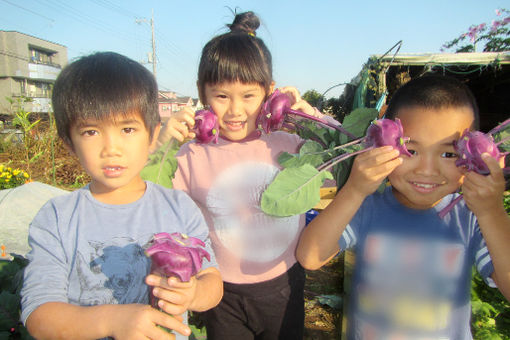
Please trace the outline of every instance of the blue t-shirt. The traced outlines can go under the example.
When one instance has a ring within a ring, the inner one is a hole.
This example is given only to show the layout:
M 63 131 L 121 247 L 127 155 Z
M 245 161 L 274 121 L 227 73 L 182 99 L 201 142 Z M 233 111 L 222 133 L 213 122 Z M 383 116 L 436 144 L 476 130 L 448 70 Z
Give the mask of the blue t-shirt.
M 32 249 L 27 256 L 30 261 L 25 270 L 22 292 L 22 314 L 21 318 L 24 323 L 32 311 L 45 302 L 61 302 L 84 306 L 107 304 L 149 303 L 148 287 L 144 281 L 150 269 L 150 261 L 144 252 L 144 247 L 155 233 L 164 232 L 170 233 L 179 232 L 198 238 L 206 242 L 206 249 L 211 256 L 211 261 L 203 260 L 203 268 L 217 265 L 210 245 L 207 226 L 200 210 L 189 196 L 182 191 L 168 189 L 147 181 L 147 187 L 143 196 L 135 202 L 121 205 L 111 205 L 97 201 L 92 195 L 88 186 L 65 195 L 53 198 L 44 205 L 36 215 L 29 228 L 29 244 Z
M 346 228 L 339 242 L 341 249 L 354 248 L 356 258 L 351 288 L 348 339 L 448 339 L 463 340 L 472 338 L 470 331 L 470 295 L 471 269 L 474 264 L 488 284 L 495 286 L 490 277 L 493 271 L 493 265 L 475 216 L 467 207 L 464 201 L 459 202 L 442 220 L 437 213 L 459 194 L 448 195 L 433 208 L 426 210 L 411 209 L 399 204 L 389 186 L 382 194 L 376 193 L 366 198 L 360 209 Z

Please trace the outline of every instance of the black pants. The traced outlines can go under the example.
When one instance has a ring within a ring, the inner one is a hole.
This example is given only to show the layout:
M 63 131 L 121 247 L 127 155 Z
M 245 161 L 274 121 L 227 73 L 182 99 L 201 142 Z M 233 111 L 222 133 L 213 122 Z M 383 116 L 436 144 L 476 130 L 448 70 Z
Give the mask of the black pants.
M 304 328 L 304 289 L 305 275 L 302 267 L 297 262 L 293 267 L 277 278 L 264 282 L 252 284 L 238 284 L 224 283 L 224 297 L 218 306 L 202 314 L 203 320 L 206 326 L 208 340 L 302 340 Z

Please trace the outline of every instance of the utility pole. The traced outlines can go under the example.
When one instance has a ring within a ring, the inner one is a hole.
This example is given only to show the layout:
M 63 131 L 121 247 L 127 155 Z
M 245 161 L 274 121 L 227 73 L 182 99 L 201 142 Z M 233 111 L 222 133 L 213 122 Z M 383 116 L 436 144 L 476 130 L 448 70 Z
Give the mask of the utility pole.
M 154 12 L 152 8 L 151 28 L 152 34 L 152 55 L 153 73 L 153 74 L 156 79 L 156 50 L 154 32 Z
M 156 69 L 157 60 L 156 62 L 156 49 L 154 27 L 154 12 L 152 8 L 152 16 L 150 21 L 152 36 L 151 42 L 152 46 L 152 55 L 148 59 L 148 63 L 152 63 L 153 69 L 153 75 L 156 79 L 157 74 Z M 139 24 L 143 22 L 147 23 L 149 21 L 148 20 L 144 18 L 145 19 L 136 19 L 135 22 Z

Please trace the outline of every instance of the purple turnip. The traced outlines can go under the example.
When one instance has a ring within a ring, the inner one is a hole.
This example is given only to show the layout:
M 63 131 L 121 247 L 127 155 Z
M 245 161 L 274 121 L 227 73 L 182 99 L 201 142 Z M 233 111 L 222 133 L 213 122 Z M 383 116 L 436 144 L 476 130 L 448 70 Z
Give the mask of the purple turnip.
M 456 161 L 456 166 L 465 168 L 468 171 L 473 171 L 482 175 L 489 175 L 490 171 L 482 158 L 482 154 L 486 153 L 496 160 L 500 161 L 502 157 L 505 157 L 507 153 L 501 153 L 498 146 L 510 138 L 510 136 L 496 143 L 494 141 L 493 135 L 497 132 L 503 129 L 510 123 L 510 119 L 500 124 L 486 134 L 482 132 L 465 130 L 462 135 L 454 144 L 455 150 L 459 157 Z M 464 197 L 461 193 L 458 197 L 453 200 L 439 212 L 439 216 L 442 218 Z M 508 170 L 508 168 L 504 168 L 504 172 Z
M 376 120 L 371 124 L 367 130 L 365 140 L 364 142 L 367 147 L 374 146 L 372 147 L 392 146 L 400 151 L 400 154 L 411 156 L 405 145 L 405 143 L 410 139 L 403 136 L 403 128 L 400 120 L 397 117 L 395 120 L 385 119 Z
M 279 130 L 288 123 L 293 121 L 287 116 L 293 115 L 314 121 L 319 124 L 326 127 L 337 130 L 347 135 L 352 138 L 356 137 L 340 126 L 330 123 L 325 120 L 305 113 L 297 110 L 291 109 L 291 102 L 289 96 L 281 92 L 277 89 L 268 97 L 263 106 L 260 113 L 257 118 L 257 126 L 259 126 L 267 133 Z
M 146 255 L 150 257 L 151 261 L 151 273 L 167 277 L 175 276 L 184 282 L 189 281 L 191 277 L 197 274 L 200 270 L 202 266 L 202 261 L 204 257 L 210 260 L 210 255 L 203 247 L 205 246 L 204 242 L 197 238 L 188 236 L 180 233 L 158 233 L 153 236 L 145 251 Z M 151 291 L 151 305 L 157 307 L 157 299 L 155 299 Z
M 384 146 L 391 146 L 398 150 L 401 155 L 411 156 L 405 145 L 409 140 L 409 137 L 404 137 L 401 122 L 397 117 L 395 120 L 387 119 L 382 119 L 374 120 L 367 130 L 365 137 L 360 138 L 334 148 L 335 150 L 344 148 L 348 146 L 361 145 L 364 147 L 356 152 L 342 154 L 321 165 L 317 170 L 325 170 L 335 165 L 339 162 L 361 153 L 368 151 L 372 149 Z
M 499 143 L 495 143 L 491 135 L 487 135 L 479 131 L 470 131 L 466 130 L 458 141 L 457 140 L 454 144 L 455 149 L 459 156 L 458 160 L 456 162 L 457 167 L 464 167 L 469 171 L 474 171 L 483 175 L 488 175 L 490 172 L 487 166 L 480 156 L 484 153 L 487 153 L 496 160 L 499 160 L 503 155 L 498 148 Z
M 210 110 L 198 110 L 195 115 L 195 125 L 193 130 L 195 131 L 197 141 L 200 143 L 206 144 L 211 142 L 218 143 L 219 131 L 219 125 L 217 117 L 215 113 Z

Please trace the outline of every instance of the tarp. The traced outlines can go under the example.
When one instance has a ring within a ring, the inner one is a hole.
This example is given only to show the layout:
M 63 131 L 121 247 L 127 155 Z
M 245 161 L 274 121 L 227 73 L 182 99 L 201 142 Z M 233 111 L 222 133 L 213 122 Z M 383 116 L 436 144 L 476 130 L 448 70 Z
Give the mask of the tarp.
M 461 53 L 428 53 L 422 54 L 376 55 L 372 55 L 365 64 L 360 72 L 351 82 L 356 88 L 353 100 L 352 110 L 363 107 L 371 107 L 375 106 L 379 111 L 384 104 L 387 97 L 385 79 L 378 89 L 379 96 L 373 90 L 369 90 L 369 85 L 375 89 L 374 77 L 379 78 L 381 74 L 370 74 L 369 69 L 371 65 L 380 64 L 381 68 L 381 72 L 385 72 L 389 66 L 420 66 L 426 69 L 442 68 L 451 72 L 464 74 L 480 72 L 486 67 L 493 66 L 506 65 L 510 65 L 510 51 L 505 52 Z M 465 72 L 451 70 L 452 66 L 459 67 L 480 66 Z
M 2 257 L 0 254 L 0 259 L 10 258 L 9 254 L 12 253 L 25 256 L 30 249 L 28 245 L 28 228 L 30 223 L 43 204 L 47 202 L 50 198 L 67 193 L 68 191 L 39 182 L 31 182 L 15 188 L 0 190 L 0 244 L 8 256 Z

